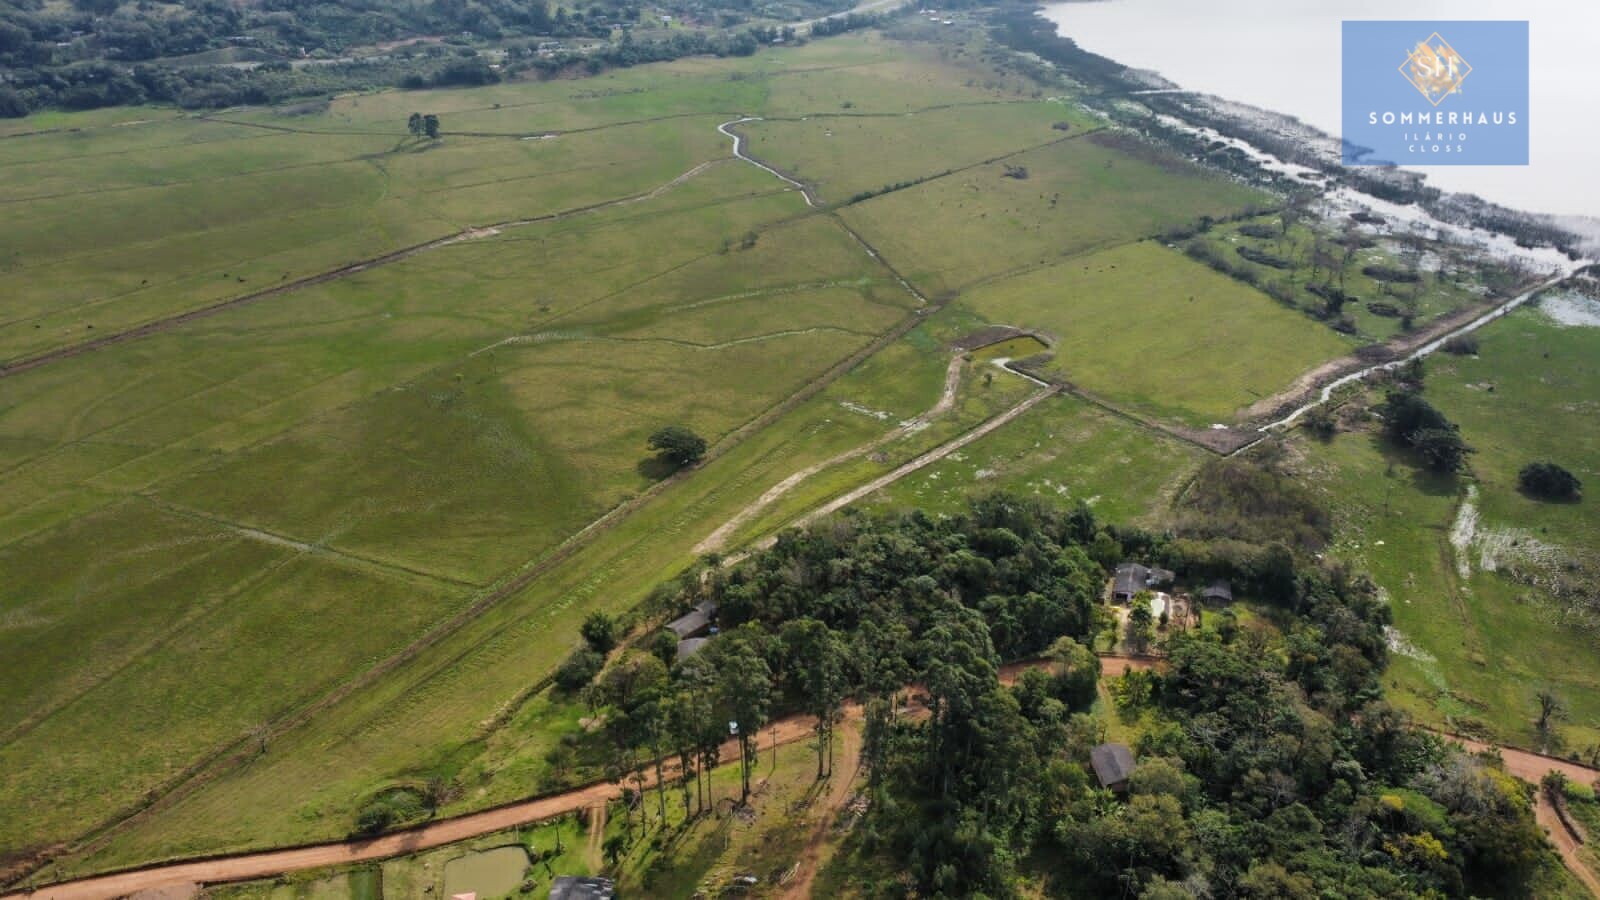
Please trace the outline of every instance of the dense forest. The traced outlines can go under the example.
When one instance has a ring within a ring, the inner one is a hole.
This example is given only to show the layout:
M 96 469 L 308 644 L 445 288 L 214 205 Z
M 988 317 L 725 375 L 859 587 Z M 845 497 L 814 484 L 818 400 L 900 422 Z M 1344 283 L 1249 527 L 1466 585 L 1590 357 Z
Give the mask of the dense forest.
M 1486 760 L 1469 757 L 1409 723 L 1381 698 L 1388 610 L 1367 578 L 1316 558 L 1329 526 L 1314 500 L 1270 453 L 1262 461 L 1220 460 L 1205 468 L 1182 502 L 1174 533 L 1155 534 L 1101 524 L 1088 508 L 1060 509 L 1033 499 L 989 495 L 956 517 L 844 515 L 780 537 L 775 545 L 727 568 L 710 563 L 661 588 L 653 608 L 670 615 L 712 601 L 722 630 L 686 660 L 675 659 L 676 638 L 665 631 L 610 653 L 617 625 L 601 617 L 584 630 L 590 643 L 563 666 L 562 684 L 606 711 L 603 744 L 614 777 L 645 770 L 663 756 L 682 761 L 684 777 L 635 799 L 652 807 L 677 793 L 686 811 L 703 809 L 702 777 L 730 720 L 739 722 L 749 769 L 756 730 L 781 713 L 811 712 L 825 738 L 851 696 L 863 706 L 869 810 L 848 845 L 860 888 L 871 896 L 1010 897 L 1024 887 L 1063 897 L 1409 897 L 1521 895 L 1547 852 L 1526 788 Z M 1124 793 L 1104 790 L 1089 767 L 1090 749 L 1105 740 L 1108 709 L 1095 709 L 1100 663 L 1090 649 L 1110 621 L 1100 598 L 1108 572 L 1126 556 L 1168 564 L 1185 580 L 1229 575 L 1251 595 L 1253 615 L 1210 611 L 1202 628 L 1172 629 L 1163 639 L 1164 671 L 1132 672 L 1109 683 L 1112 714 L 1135 730 L 1137 767 Z M 1002 662 L 1042 657 L 1050 662 L 1003 684 Z M 898 715 L 913 693 L 928 715 Z M 818 775 L 828 770 L 827 741 L 817 742 Z
M 612 0 L 567 6 L 517 0 L 437 0 L 425 4 L 328 3 L 275 0 L 243 5 L 204 0 L 175 3 L 76 0 L 71 4 L 48 4 L 40 0 L 0 0 L 0 118 L 24 116 L 40 108 L 84 109 L 161 101 L 195 109 L 275 102 L 296 97 L 390 86 L 418 87 L 486 84 L 525 73 L 541 78 L 572 70 L 590 72 L 693 55 L 750 55 L 760 46 L 795 34 L 757 21 L 824 15 L 850 8 L 848 0 L 791 0 L 756 3 L 749 0 L 695 0 L 652 4 L 649 16 L 667 13 L 705 28 L 671 29 L 662 37 L 634 39 L 631 32 L 647 11 L 632 0 Z M 876 21 L 875 17 L 851 16 L 821 24 L 818 35 L 856 28 Z M 571 38 L 602 41 L 581 48 L 561 44 Z M 429 43 L 408 45 L 408 39 L 430 37 Z M 354 49 L 384 50 L 351 57 Z M 492 45 L 496 62 L 479 50 Z

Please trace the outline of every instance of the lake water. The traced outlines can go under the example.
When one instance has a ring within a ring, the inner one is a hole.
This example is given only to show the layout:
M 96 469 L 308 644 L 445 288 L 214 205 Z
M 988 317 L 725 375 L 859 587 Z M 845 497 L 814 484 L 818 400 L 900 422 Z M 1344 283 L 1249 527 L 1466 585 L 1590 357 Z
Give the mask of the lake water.
M 1049 4 L 1043 14 L 1083 48 L 1135 68 L 1153 70 L 1179 86 L 1294 116 L 1336 137 L 1340 132 L 1340 78 L 1341 22 L 1345 19 L 1526 19 L 1530 24 L 1530 166 L 1416 166 L 1441 190 L 1470 192 L 1514 209 L 1600 217 L 1600 73 L 1600 4 L 1589 0 L 1239 0 L 1102 0 Z

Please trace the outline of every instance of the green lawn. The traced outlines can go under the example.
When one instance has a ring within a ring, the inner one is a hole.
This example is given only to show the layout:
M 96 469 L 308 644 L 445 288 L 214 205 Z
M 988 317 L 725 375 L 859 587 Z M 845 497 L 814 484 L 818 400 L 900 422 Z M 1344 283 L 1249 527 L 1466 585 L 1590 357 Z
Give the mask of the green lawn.
M 931 292 L 953 292 L 1008 273 L 1049 265 L 1088 252 L 1146 238 L 1205 215 L 1221 217 L 1270 201 L 1266 195 L 1152 150 L 1136 158 L 1121 151 L 1100 132 L 1016 155 L 1006 163 L 1026 169 L 1027 178 L 1007 177 L 1002 163 L 976 167 L 854 205 L 841 214 L 918 285 Z
M 1054 339 L 1054 358 L 1045 369 L 1101 397 L 1146 414 L 1196 427 L 1232 422 L 1243 409 L 1288 387 L 1300 373 L 1349 351 L 1351 343 L 1247 287 L 1152 241 L 1125 245 L 987 284 L 966 294 L 961 302 L 990 321 L 1040 330 Z

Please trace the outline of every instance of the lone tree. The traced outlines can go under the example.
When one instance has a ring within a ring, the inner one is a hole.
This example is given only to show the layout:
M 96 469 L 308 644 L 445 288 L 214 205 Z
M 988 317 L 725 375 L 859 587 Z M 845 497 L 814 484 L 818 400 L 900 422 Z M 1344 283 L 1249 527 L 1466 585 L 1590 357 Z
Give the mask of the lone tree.
M 1459 471 L 1465 464 L 1466 456 L 1474 451 L 1460 437 L 1458 427 L 1418 394 L 1410 390 L 1390 390 L 1384 403 L 1375 410 L 1383 417 L 1386 432 L 1390 438 L 1417 451 L 1424 463 L 1434 470 L 1447 473 Z
M 423 116 L 422 128 L 426 136 L 431 139 L 437 139 L 440 134 L 440 123 L 437 115 L 431 114 L 427 114 Z
M 662 457 L 681 467 L 693 465 L 703 458 L 707 449 L 706 441 L 692 430 L 682 425 L 669 425 L 657 431 L 649 437 L 648 446 Z
M 1582 482 L 1569 471 L 1554 463 L 1542 461 L 1528 464 L 1520 470 L 1518 482 L 1521 490 L 1532 497 L 1548 500 L 1577 500 L 1581 496 Z
M 424 131 L 424 118 L 422 114 L 415 112 L 410 114 L 408 121 L 408 132 L 414 136 L 421 136 Z
M 1535 724 L 1536 732 L 1540 738 L 1543 750 L 1547 752 L 1556 739 L 1556 723 L 1566 717 L 1567 709 L 1563 699 L 1551 689 L 1547 687 L 1539 690 L 1536 695 L 1539 711 Z
M 605 654 L 615 647 L 617 638 L 618 624 L 613 617 L 603 612 L 597 611 L 588 616 L 582 624 L 581 633 L 589 648 L 598 654 Z

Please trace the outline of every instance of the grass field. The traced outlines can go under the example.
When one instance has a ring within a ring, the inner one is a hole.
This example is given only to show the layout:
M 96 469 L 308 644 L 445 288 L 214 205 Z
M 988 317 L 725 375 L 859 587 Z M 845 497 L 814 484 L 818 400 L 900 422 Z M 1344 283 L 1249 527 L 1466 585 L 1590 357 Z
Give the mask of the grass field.
M 1040 330 L 1056 341 L 1047 370 L 1101 397 L 1149 415 L 1198 427 L 1232 422 L 1240 410 L 1287 387 L 1300 373 L 1351 350 L 1351 343 L 1271 301 L 1268 297 L 1154 242 L 1128 244 L 984 285 L 967 293 L 960 301 L 988 320 Z
M 1547 570 L 1518 556 L 1519 545 L 1532 553 L 1550 546 L 1592 568 L 1597 520 L 1591 498 L 1575 504 L 1547 504 L 1528 499 L 1516 490 L 1516 471 L 1531 458 L 1559 460 L 1582 477 L 1600 470 L 1594 417 L 1574 413 L 1600 390 L 1594 360 L 1600 348 L 1600 329 L 1558 327 L 1530 308 L 1484 329 L 1479 357 L 1436 356 L 1429 360 L 1426 395 L 1461 426 L 1463 437 L 1475 448 L 1470 479 L 1429 475 L 1369 434 L 1341 435 L 1330 443 L 1307 442 L 1307 457 L 1326 475 L 1326 487 L 1341 515 L 1339 554 L 1363 563 L 1388 592 L 1401 638 L 1391 670 L 1391 697 L 1425 722 L 1486 734 L 1537 749 L 1535 693 L 1542 688 L 1554 688 L 1572 712 L 1561 728 L 1568 749 L 1582 749 L 1600 741 L 1600 686 L 1593 610 L 1513 575 L 1519 569 L 1543 581 Z M 1476 512 L 1476 539 L 1459 550 L 1450 541 L 1465 502 Z M 1499 560 L 1500 571 L 1483 570 L 1484 547 Z
M 1097 132 L 1019 154 L 1006 161 L 965 170 L 849 207 L 841 214 L 910 278 L 931 292 L 954 292 L 1006 274 L 1048 265 L 1090 251 L 1142 239 L 1206 215 L 1221 217 L 1270 200 L 1265 195 L 1176 160 L 1155 154 L 1140 158 L 1118 151 L 1122 138 L 1113 143 Z M 1027 178 L 1006 177 L 1005 164 L 1025 168 Z
M 859 193 L 882 190 L 889 186 L 925 178 L 1060 139 L 1094 125 L 1094 121 L 1066 102 L 1033 101 L 970 101 L 965 104 L 897 114 L 858 113 L 853 109 L 829 115 L 812 115 L 796 120 L 767 120 L 742 126 L 750 136 L 748 152 L 815 186 L 823 201 L 838 204 L 849 200 Z M 1053 128 L 1056 123 L 1069 124 L 1069 132 Z M 886 145 L 896 149 L 891 153 L 881 152 Z
M 1102 520 L 1160 526 L 1175 494 L 1208 452 L 1160 433 L 1140 427 L 1078 399 L 1062 395 L 1028 412 L 1021 419 L 875 495 L 868 507 L 916 508 L 932 512 L 957 512 L 976 493 L 1001 490 L 1024 496 L 1034 496 L 1063 504 L 1088 503 Z
M 717 165 L 653 202 L 527 228 L 437 251 L 3 381 L 4 526 L 6 653 L 4 745 L 6 846 L 67 836 L 132 803 L 200 759 L 360 673 L 464 606 L 466 601 L 660 477 L 643 462 L 645 436 L 665 421 L 682 420 L 714 439 L 749 420 L 899 319 L 912 302 L 855 244 L 822 219 L 784 224 L 801 204 L 749 167 Z M 670 246 L 640 240 L 639 234 L 664 227 L 677 237 Z M 110 724 L 141 752 L 92 736 Z M 753 247 L 736 248 L 752 227 L 762 229 Z

